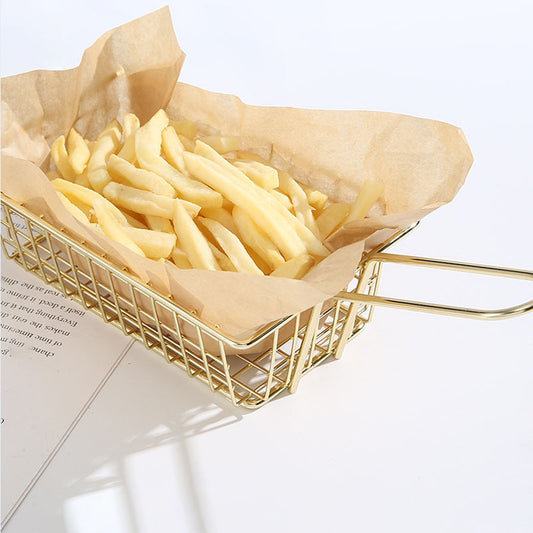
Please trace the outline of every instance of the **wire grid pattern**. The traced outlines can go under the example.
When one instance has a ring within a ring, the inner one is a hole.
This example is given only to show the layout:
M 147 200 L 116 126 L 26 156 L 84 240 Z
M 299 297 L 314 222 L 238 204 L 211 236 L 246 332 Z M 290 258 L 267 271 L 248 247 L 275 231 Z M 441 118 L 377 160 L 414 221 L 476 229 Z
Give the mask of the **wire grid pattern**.
M 332 355 L 339 358 L 346 342 L 361 330 L 371 317 L 372 306 L 333 300 L 327 305 L 319 305 L 309 311 L 291 316 L 265 328 L 253 339 L 241 343 L 226 336 L 216 327 L 201 321 L 196 314 L 180 307 L 169 298 L 141 282 L 124 269 L 120 269 L 41 219 L 36 217 L 22 206 L 2 197 L 2 247 L 6 257 L 15 260 L 23 267 L 103 319 L 144 344 L 187 372 L 189 376 L 202 380 L 211 390 L 221 393 L 234 404 L 253 409 L 257 408 L 286 390 L 294 392 L 300 377 Z M 351 289 L 364 294 L 375 294 L 380 270 L 379 262 L 366 267 L 358 267 Z

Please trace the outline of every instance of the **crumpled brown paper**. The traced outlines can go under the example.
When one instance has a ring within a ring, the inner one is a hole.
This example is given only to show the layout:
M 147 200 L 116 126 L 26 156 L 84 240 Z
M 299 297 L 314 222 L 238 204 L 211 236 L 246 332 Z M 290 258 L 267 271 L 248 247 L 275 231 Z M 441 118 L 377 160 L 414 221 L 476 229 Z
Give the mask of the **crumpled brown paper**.
M 225 332 L 239 338 L 247 337 L 264 324 L 291 314 L 303 311 L 329 298 L 349 283 L 366 245 L 373 246 L 452 199 L 462 185 L 472 162 L 472 154 L 460 129 L 445 123 L 392 113 L 360 111 L 328 111 L 246 105 L 236 96 L 210 92 L 177 81 L 184 58 L 173 31 L 168 8 L 164 8 L 106 33 L 84 53 L 80 67 L 65 71 L 35 71 L 2 79 L 2 192 L 73 236 L 86 241 L 89 248 L 107 256 L 165 294 L 172 294 L 175 300 Z M 78 222 L 64 209 L 43 171 L 50 170 L 50 143 L 74 126 L 87 138 L 93 139 L 111 119 L 132 111 L 145 121 L 160 108 L 165 108 L 172 119 L 192 119 L 204 134 L 216 133 L 241 136 L 243 148 L 259 153 L 303 182 L 323 191 L 336 201 L 352 202 L 365 178 L 375 178 L 385 185 L 383 201 L 368 219 L 353 222 L 340 229 L 326 244 L 334 251 L 300 281 L 230 272 L 184 270 L 144 258 Z

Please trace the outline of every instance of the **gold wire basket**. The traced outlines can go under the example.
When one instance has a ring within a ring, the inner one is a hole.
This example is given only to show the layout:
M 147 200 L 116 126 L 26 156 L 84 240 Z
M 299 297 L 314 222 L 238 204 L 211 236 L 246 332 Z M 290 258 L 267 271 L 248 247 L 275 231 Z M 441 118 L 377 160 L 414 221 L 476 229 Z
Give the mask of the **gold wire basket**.
M 252 409 L 259 407 L 285 391 L 295 392 L 301 377 L 329 357 L 340 358 L 347 341 L 359 333 L 370 320 L 375 305 L 386 306 L 473 318 L 496 319 L 519 315 L 533 309 L 533 301 L 505 309 L 493 310 L 472 309 L 376 296 L 382 263 L 389 262 L 425 266 L 533 280 L 533 272 L 521 270 L 382 253 L 385 249 L 411 230 L 414 226 L 399 232 L 377 249 L 365 255 L 355 270 L 354 279 L 347 290 L 305 312 L 289 316 L 266 326 L 249 339 L 239 340 L 225 334 L 219 328 L 200 319 L 195 311 L 185 309 L 164 295 L 108 261 L 105 257 L 88 250 L 84 245 L 30 212 L 25 207 L 2 195 L 2 247 L 6 256 L 100 317 L 180 367 L 229 399 L 233 404 Z

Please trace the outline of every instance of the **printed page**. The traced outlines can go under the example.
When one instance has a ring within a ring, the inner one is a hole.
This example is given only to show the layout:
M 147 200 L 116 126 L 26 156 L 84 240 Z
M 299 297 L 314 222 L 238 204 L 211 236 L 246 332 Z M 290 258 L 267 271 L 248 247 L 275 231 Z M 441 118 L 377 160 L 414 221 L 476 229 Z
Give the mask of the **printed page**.
M 2 257 L 1 310 L 2 414 L 1 436 L 2 476 L 2 525 L 6 522 L 40 475 L 133 342 L 114 328 L 103 323 L 100 319 L 26 271 L 13 261 Z

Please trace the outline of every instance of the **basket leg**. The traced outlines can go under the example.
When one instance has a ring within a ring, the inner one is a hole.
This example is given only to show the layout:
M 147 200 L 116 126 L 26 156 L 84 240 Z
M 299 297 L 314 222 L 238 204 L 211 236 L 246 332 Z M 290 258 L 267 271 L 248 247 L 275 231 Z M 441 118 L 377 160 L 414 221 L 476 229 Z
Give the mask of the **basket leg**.
M 289 390 L 290 394 L 296 392 L 300 379 L 301 379 L 307 356 L 311 357 L 313 355 L 308 353 L 312 346 L 312 342 L 320 317 L 322 305 L 321 303 L 314 306 L 311 312 L 305 334 L 300 348 L 296 366 L 290 385 Z

